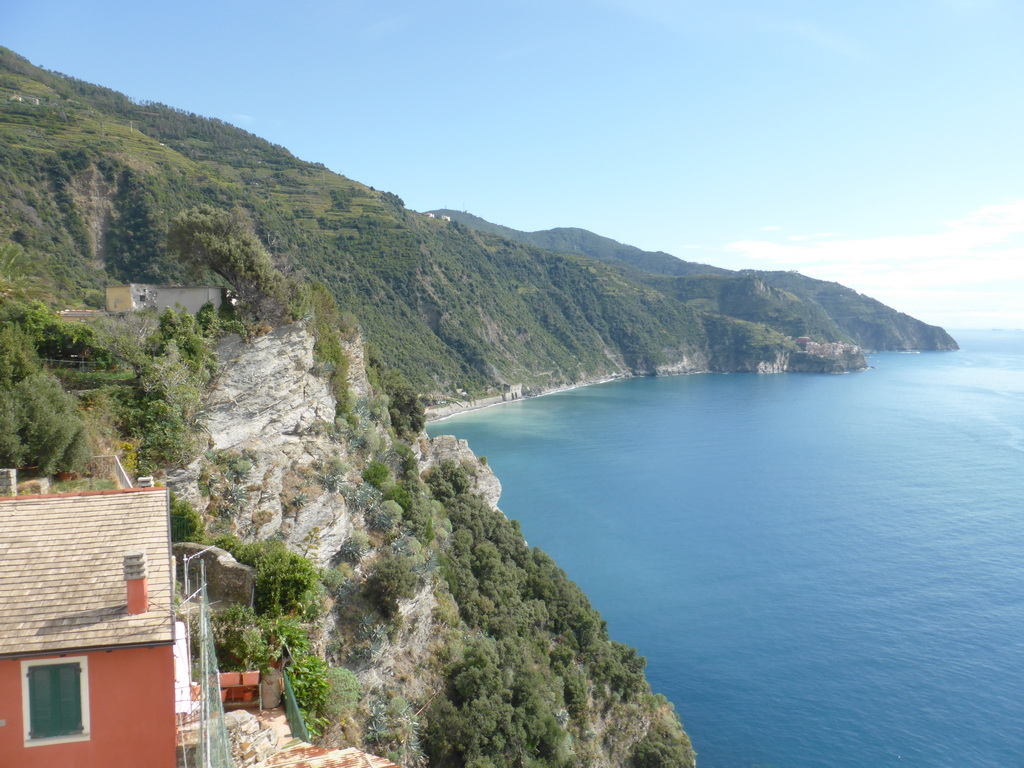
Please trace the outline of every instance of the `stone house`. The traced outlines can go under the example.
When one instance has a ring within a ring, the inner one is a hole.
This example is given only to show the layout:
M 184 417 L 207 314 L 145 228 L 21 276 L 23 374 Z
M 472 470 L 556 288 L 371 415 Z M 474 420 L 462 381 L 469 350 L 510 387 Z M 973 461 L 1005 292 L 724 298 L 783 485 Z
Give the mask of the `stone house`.
M 123 313 L 151 309 L 161 312 L 165 309 L 181 307 L 195 314 L 209 301 L 215 308 L 219 308 L 223 300 L 223 289 L 215 286 L 160 286 L 144 284 L 129 284 L 120 286 L 107 286 L 106 291 L 106 312 L 111 313 Z

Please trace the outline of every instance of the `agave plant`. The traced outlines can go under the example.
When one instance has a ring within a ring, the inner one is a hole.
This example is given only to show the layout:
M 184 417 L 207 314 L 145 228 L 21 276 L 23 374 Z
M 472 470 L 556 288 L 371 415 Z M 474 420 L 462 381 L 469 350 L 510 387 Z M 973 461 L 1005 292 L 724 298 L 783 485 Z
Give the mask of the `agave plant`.
M 239 511 L 248 502 L 249 498 L 248 490 L 243 486 L 239 484 L 228 484 L 223 493 L 223 498 L 227 507 L 232 510 Z
M 394 527 L 395 521 L 393 516 L 389 510 L 383 506 L 377 506 L 366 513 L 367 524 L 374 530 L 385 532 L 390 530 Z
M 379 743 L 386 740 L 389 735 L 387 705 L 385 701 L 381 699 L 377 699 L 373 704 L 371 708 L 370 716 L 365 733 L 366 739 L 372 743 Z
M 368 638 L 371 636 L 373 629 L 377 622 L 375 617 L 370 614 L 363 614 L 358 623 L 358 630 L 361 637 Z
M 337 557 L 345 561 L 352 562 L 356 562 L 362 558 L 365 554 L 367 549 L 367 543 L 360 537 L 353 536 L 346 539 L 339 548 L 337 553 Z

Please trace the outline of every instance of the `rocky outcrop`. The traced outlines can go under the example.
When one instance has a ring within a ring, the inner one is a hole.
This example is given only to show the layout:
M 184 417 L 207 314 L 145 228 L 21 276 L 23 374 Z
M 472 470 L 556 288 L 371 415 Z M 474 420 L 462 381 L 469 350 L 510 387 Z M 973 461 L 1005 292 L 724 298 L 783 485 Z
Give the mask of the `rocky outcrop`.
M 278 328 L 247 343 L 235 334 L 221 342 L 216 351 L 222 372 L 204 407 L 204 423 L 212 445 L 220 449 L 244 450 L 258 445 L 265 448 L 275 448 L 286 444 L 299 443 L 316 422 L 334 422 L 335 401 L 325 379 L 315 374 L 316 364 L 313 354 L 313 338 L 300 324 Z
M 369 381 L 367 376 L 363 341 L 360 335 L 356 335 L 341 340 L 342 349 L 349 361 L 347 380 L 350 397 L 353 401 L 369 398 L 371 394 Z
M 849 351 L 833 357 L 799 352 L 789 355 L 786 371 L 797 373 L 844 373 L 866 369 L 868 366 L 863 354 L 859 351 Z
M 314 338 L 300 323 L 279 328 L 248 342 L 234 335 L 218 345 L 219 374 L 207 398 L 203 413 L 208 449 L 205 455 L 167 477 L 169 487 L 214 518 L 212 528 L 229 530 L 244 539 L 262 539 L 279 534 L 290 547 L 326 565 L 362 521 L 352 514 L 344 492 L 361 484 L 361 472 L 373 451 L 354 452 L 349 442 L 339 439 L 334 426 L 335 400 L 313 354 Z M 432 439 L 424 435 L 417 441 L 421 473 L 447 458 L 470 468 L 477 489 L 496 507 L 502 487 L 492 471 L 472 453 L 466 442 L 447 435 Z M 351 401 L 364 404 L 372 395 L 365 369 L 361 340 L 357 336 L 345 345 L 349 360 L 348 380 Z M 378 447 L 387 448 L 390 439 L 383 427 L 369 422 L 361 427 L 363 441 L 369 435 Z
M 438 604 L 432 583 L 428 582 L 421 585 L 413 597 L 401 601 L 399 606 L 400 628 L 391 636 L 382 639 L 369 658 L 355 670 L 363 689 L 369 691 L 384 689 L 401 681 L 404 698 L 423 701 L 430 697 L 439 684 L 437 671 L 430 663 L 430 648 L 439 642 L 442 631 L 435 616 Z
M 501 483 L 488 465 L 476 456 L 469 447 L 468 442 L 449 435 L 440 435 L 434 438 L 422 437 L 419 442 L 421 471 L 425 472 L 435 465 L 445 460 L 452 460 L 465 467 L 473 478 L 473 490 L 483 495 L 489 505 L 496 508 L 501 494 Z
M 706 372 L 709 370 L 706 356 L 699 354 L 679 351 L 680 358 L 675 362 L 657 365 L 655 368 L 655 375 L 673 375 L 688 374 Z
M 344 496 L 337 492 L 340 483 L 359 480 L 358 462 L 348 455 L 346 445 L 327 436 L 334 424 L 336 402 L 314 356 L 312 335 L 300 324 L 281 327 L 246 343 L 238 335 L 227 338 L 216 348 L 220 373 L 208 396 L 202 416 L 208 442 L 206 455 L 167 477 L 168 486 L 214 517 L 213 528 L 230 530 L 244 539 L 261 539 L 280 534 L 291 548 L 326 564 L 354 528 Z M 362 365 L 351 365 L 349 378 L 355 392 L 368 392 L 369 388 Z M 324 468 L 332 464 L 337 468 L 330 489 L 323 487 Z

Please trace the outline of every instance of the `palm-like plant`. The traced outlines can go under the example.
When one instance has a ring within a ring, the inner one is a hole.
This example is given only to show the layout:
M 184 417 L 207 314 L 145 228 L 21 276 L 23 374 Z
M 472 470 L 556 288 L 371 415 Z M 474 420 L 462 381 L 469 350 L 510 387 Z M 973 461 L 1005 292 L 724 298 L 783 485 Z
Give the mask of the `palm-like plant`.
M 0 242 L 0 299 L 9 298 L 19 300 L 24 300 L 42 297 L 46 293 L 42 281 L 30 272 L 30 262 L 24 250 L 20 245 L 10 242 Z

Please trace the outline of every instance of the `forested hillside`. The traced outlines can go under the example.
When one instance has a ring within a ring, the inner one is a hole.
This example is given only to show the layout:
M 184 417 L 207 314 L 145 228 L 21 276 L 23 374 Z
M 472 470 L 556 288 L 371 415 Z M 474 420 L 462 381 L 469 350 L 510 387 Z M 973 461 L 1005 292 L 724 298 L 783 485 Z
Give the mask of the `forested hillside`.
M 277 265 L 283 272 L 324 283 L 388 364 L 402 371 L 420 393 L 444 395 L 460 389 L 478 395 L 510 382 L 543 388 L 611 375 L 666 370 L 754 370 L 793 351 L 790 326 L 775 326 L 761 315 L 747 319 L 723 307 L 686 299 L 617 257 L 604 261 L 583 252 L 559 254 L 407 210 L 398 196 L 366 187 L 235 127 L 158 104 L 137 103 L 114 91 L 39 69 L 7 49 L 0 49 L 0 240 L 17 245 L 27 256 L 20 265 L 66 305 L 100 306 L 104 284 L 133 281 L 163 283 L 217 278 L 185 273 L 167 250 L 167 227 L 176 214 L 203 204 L 245 210 Z M 558 251 L 560 240 L 543 244 Z
M 790 336 L 804 336 L 850 342 L 875 350 L 945 350 L 957 348 L 956 342 L 941 328 L 924 323 L 840 284 L 807 277 L 795 272 L 745 270 L 738 272 L 682 260 L 663 252 L 648 252 L 581 229 L 559 228 L 534 232 L 523 232 L 492 223 L 468 213 L 444 209 L 435 212 L 472 228 L 560 253 L 586 255 L 621 268 L 632 277 L 684 303 L 694 309 L 763 324 Z

